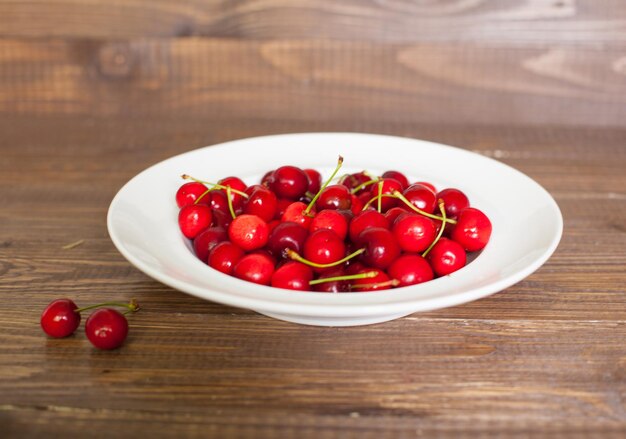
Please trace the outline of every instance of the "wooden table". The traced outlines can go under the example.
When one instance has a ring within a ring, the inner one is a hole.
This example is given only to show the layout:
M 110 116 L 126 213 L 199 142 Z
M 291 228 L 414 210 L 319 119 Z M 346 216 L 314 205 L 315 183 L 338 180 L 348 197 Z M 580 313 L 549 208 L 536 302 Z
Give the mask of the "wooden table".
M 618 2 L 476 2 L 482 6 L 419 4 L 350 2 L 351 7 L 324 2 L 308 7 L 267 6 L 253 1 L 236 2 L 225 11 L 209 0 L 202 2 L 116 2 L 110 5 L 77 2 L 69 13 L 60 2 L 0 2 L 0 348 L 0 435 L 4 437 L 274 437 L 278 438 L 493 437 L 622 437 L 626 432 L 626 82 L 625 12 Z M 165 287 L 136 270 L 116 251 L 107 234 L 105 219 L 110 199 L 127 180 L 146 167 L 175 154 L 226 140 L 265 134 L 309 131 L 351 131 L 385 133 L 443 142 L 491 156 L 528 174 L 552 193 L 563 213 L 566 229 L 555 255 L 529 278 L 493 296 L 461 306 L 419 314 L 383 324 L 350 328 L 308 327 L 282 322 L 248 311 L 203 301 Z M 39 315 L 49 300 L 68 296 L 80 304 L 136 298 L 144 308 L 130 318 L 131 334 L 122 349 L 106 353 L 92 348 L 82 332 L 62 341 L 45 337 L 39 326 Z

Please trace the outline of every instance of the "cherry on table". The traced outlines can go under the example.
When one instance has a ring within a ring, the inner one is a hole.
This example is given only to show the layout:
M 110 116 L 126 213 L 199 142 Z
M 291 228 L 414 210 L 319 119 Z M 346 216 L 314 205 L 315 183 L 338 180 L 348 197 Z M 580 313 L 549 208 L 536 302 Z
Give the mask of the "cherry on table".
M 122 345 L 128 334 L 128 323 L 125 317 L 119 311 L 109 308 L 102 308 L 93 312 L 86 321 L 85 326 L 85 332 L 89 340 L 96 348 L 106 350 L 114 349 Z
M 66 337 L 74 333 L 80 323 L 81 319 L 80 313 L 75 311 L 79 308 L 71 299 L 56 299 L 49 304 L 44 310 L 41 315 L 40 322 L 43 331 L 48 335 L 55 338 L 61 338 Z

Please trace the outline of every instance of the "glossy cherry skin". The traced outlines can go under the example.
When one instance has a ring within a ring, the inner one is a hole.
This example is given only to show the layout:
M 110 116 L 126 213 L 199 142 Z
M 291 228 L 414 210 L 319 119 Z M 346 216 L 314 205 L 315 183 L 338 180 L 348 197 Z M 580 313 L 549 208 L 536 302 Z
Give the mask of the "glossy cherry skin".
M 228 229 L 228 234 L 230 241 L 245 251 L 249 251 L 262 248 L 267 244 L 269 236 L 269 228 L 266 222 L 256 215 L 243 214 L 233 219 Z
M 432 191 L 435 195 L 437 192 L 436 187 L 432 184 L 428 182 L 417 182 L 413 184 L 418 184 L 426 187 Z
M 392 228 L 392 232 L 402 250 L 408 252 L 422 252 L 428 248 L 435 238 L 437 229 L 435 223 L 430 219 L 419 214 L 405 213 L 397 218 L 393 224 Z
M 377 197 L 379 193 L 383 196 L 381 199 L 381 210 L 383 213 L 399 204 L 399 200 L 393 197 L 384 196 L 386 195 L 390 195 L 397 191 L 402 192 L 403 189 L 401 183 L 392 178 L 383 178 L 380 182 L 371 186 L 371 191 L 372 197 Z M 378 204 L 377 200 L 371 203 L 372 206 L 377 208 Z
M 213 219 L 213 215 L 210 207 L 204 204 L 194 204 L 188 205 L 180 209 L 178 217 L 178 221 L 179 227 L 184 236 L 190 239 L 194 238 L 211 225 Z
M 389 228 L 389 222 L 383 214 L 373 210 L 366 210 L 356 215 L 351 221 L 349 225 L 349 237 L 352 242 L 358 245 L 359 243 L 359 236 L 365 229 L 375 227 Z
M 397 280 L 400 282 L 398 286 L 404 286 L 413 285 L 432 280 L 434 277 L 433 271 L 430 265 L 422 256 L 415 254 L 404 254 L 393 261 L 387 270 L 388 275 L 392 278 Z
M 322 176 L 317 170 L 313 169 L 305 169 L 302 171 L 307 175 L 308 181 L 308 186 L 307 191 L 312 194 L 317 194 L 321 187 L 322 183 Z
M 277 209 L 278 201 L 276 195 L 271 191 L 260 185 L 255 185 L 251 191 L 246 190 L 250 198 L 244 201 L 243 210 L 244 214 L 251 214 L 256 215 L 265 221 L 268 222 L 275 218 Z
M 386 171 L 380 176 L 383 178 L 392 178 L 399 182 L 401 186 L 401 190 L 405 189 L 409 186 L 409 182 L 407 177 L 402 173 L 398 171 L 392 170 L 388 170 L 390 171 Z
M 179 208 L 189 205 L 193 204 L 200 196 L 206 192 L 208 188 L 204 184 L 197 182 L 189 182 L 184 184 L 180 187 L 176 193 L 176 201 Z M 208 204 L 210 201 L 210 194 L 206 194 L 199 203 Z
M 323 189 L 316 202 L 316 206 L 317 210 L 332 209 L 350 209 L 351 207 L 352 198 L 349 190 L 346 186 L 338 184 L 330 185 Z
M 445 211 L 448 218 L 457 218 L 460 211 L 470 206 L 469 200 L 465 194 L 461 191 L 457 189 L 453 188 L 448 188 L 441 191 L 437 194 L 437 198 L 443 200 L 444 204 Z
M 303 255 L 306 260 L 318 264 L 329 264 L 337 261 L 343 258 L 346 254 L 346 248 L 344 242 L 336 233 L 331 230 L 325 229 L 320 229 L 310 234 L 304 244 Z
M 271 280 L 271 286 L 275 287 L 302 291 L 306 291 L 310 290 L 309 282 L 313 279 L 313 272 L 311 268 L 302 263 L 295 261 L 289 261 L 274 271 Z
M 481 211 L 475 208 L 469 207 L 460 212 L 457 219 L 457 223 L 452 230 L 450 237 L 468 251 L 477 251 L 483 249 L 489 241 L 492 230 L 492 225 L 488 217 Z
M 108 350 L 114 349 L 122 345 L 128 334 L 128 323 L 125 317 L 121 313 L 116 310 L 108 308 L 102 308 L 93 312 L 86 321 L 85 326 L 85 332 L 89 340 L 97 349 Z
M 72 300 L 68 299 L 58 299 L 51 302 L 44 310 L 41 315 L 40 322 L 42 328 L 45 333 L 51 337 L 58 338 L 66 337 L 74 333 L 80 323 L 81 319 L 80 313 L 74 311 L 78 308 Z
M 368 176 L 364 171 L 355 173 L 346 175 L 340 179 L 339 184 L 346 186 L 347 188 L 351 190 L 355 189 L 364 183 L 371 181 L 372 177 Z M 366 185 L 354 193 L 357 195 L 367 190 L 368 190 Z
M 351 280 L 334 280 L 315 284 L 312 287 L 313 291 L 320 292 L 338 293 L 345 292 L 349 292 L 351 288 Z M 318 275 L 317 279 L 327 279 L 327 278 L 344 276 L 347 274 L 343 268 L 339 267 L 333 267 L 335 268 L 330 268 L 324 271 Z
M 278 198 L 286 198 L 292 200 L 297 200 L 305 194 L 309 185 L 309 181 L 306 173 L 300 168 L 293 166 L 282 166 L 274 171 L 268 178 L 269 184 L 269 188 L 276 194 Z
M 352 291 L 357 292 L 363 292 L 370 291 L 383 290 L 390 289 L 392 286 L 389 281 L 391 280 L 389 276 L 383 271 L 379 269 L 367 267 L 362 269 L 357 273 L 376 272 L 375 277 L 352 280 Z
M 218 181 L 218 184 L 229 187 L 236 190 L 244 193 L 247 186 L 241 179 L 237 177 L 231 176 L 232 177 L 227 177 Z M 231 200 L 234 208 L 237 209 L 241 208 L 245 200 L 243 196 L 237 193 L 231 191 Z M 222 191 L 226 194 L 226 190 L 219 190 Z
M 408 199 L 411 203 L 413 205 L 419 209 L 428 213 L 433 213 L 436 207 L 436 194 L 429 188 L 421 184 L 413 184 L 406 189 L 403 193 L 404 197 Z
M 292 222 L 281 222 L 275 227 L 270 234 L 267 245 L 267 248 L 272 255 L 278 258 L 285 257 L 285 250 L 290 249 L 301 255 L 303 251 L 304 243 L 309 234 L 308 230 L 299 224 Z
M 193 241 L 194 252 L 199 259 L 206 263 L 210 251 L 214 246 L 228 238 L 227 231 L 222 227 L 217 226 L 213 227 L 210 227 L 201 232 Z
M 245 254 L 243 250 L 231 242 L 226 240 L 219 243 L 212 248 L 207 258 L 207 262 L 209 266 L 225 274 L 232 275 L 233 269 L 235 265 Z
M 308 214 L 304 214 L 307 206 L 304 202 L 296 201 L 287 206 L 281 218 L 281 222 L 294 222 L 308 229 L 313 218 L 315 214 L 315 209 L 312 209 Z
M 407 213 L 408 212 L 407 208 L 403 207 L 401 207 L 405 205 L 403 204 L 400 205 L 392 208 L 385 212 L 384 214 L 392 228 L 396 219 L 400 216 Z
M 244 256 L 235 264 L 233 271 L 234 276 L 240 279 L 259 284 L 266 285 L 270 285 L 271 279 L 274 272 L 274 262 L 270 256 L 260 253 L 252 253 Z
M 385 228 L 373 227 L 364 230 L 359 236 L 358 241 L 365 247 L 365 252 L 360 255 L 360 260 L 365 264 L 369 266 L 381 269 L 387 268 L 401 253 L 401 249 L 391 231 Z
M 309 227 L 309 231 L 312 233 L 317 230 L 322 229 L 328 229 L 334 231 L 343 241 L 346 238 L 348 230 L 348 221 L 345 215 L 340 212 L 341 211 L 326 209 L 317 213 L 314 218 L 313 218 Z
M 438 276 L 444 276 L 454 272 L 465 266 L 467 257 L 465 251 L 461 245 L 454 241 L 446 238 L 440 238 L 440 240 L 436 243 L 428 254 L 427 259 L 431 266 L 434 272 Z

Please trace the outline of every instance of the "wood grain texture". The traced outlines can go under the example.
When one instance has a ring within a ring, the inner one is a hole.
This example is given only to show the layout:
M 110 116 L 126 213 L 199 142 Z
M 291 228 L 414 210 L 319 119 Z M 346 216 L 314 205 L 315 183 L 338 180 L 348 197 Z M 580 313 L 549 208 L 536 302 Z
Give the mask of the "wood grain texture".
M 604 44 L 626 39 L 626 8 L 621 0 L 461 0 L 427 1 L 390 0 L 384 1 L 350 0 L 337 2 L 332 0 L 245 0 L 239 1 L 209 0 L 117 0 L 104 3 L 75 0 L 0 0 L 0 37 L 55 37 L 116 39 L 146 37 L 178 37 L 197 36 L 244 39 L 319 39 L 398 42 L 435 41 L 440 42 L 463 42 L 474 41 L 504 43 L 532 42 L 568 44 Z
M 72 436 L 103 436 L 206 437 L 394 438 L 399 437 L 621 437 L 626 431 L 626 348 L 626 298 L 622 292 L 626 279 L 626 176 L 626 129 L 435 125 L 400 122 L 251 120 L 235 118 L 205 119 L 201 114 L 178 118 L 39 114 L 34 116 L 8 115 L 0 119 L 0 225 L 0 424 L 10 437 L 43 437 L 59 431 Z M 372 130 L 450 143 L 494 157 L 529 174 L 553 193 L 565 216 L 565 236 L 555 255 L 537 272 L 515 286 L 493 296 L 454 308 L 418 314 L 386 324 L 358 328 L 314 328 L 276 321 L 254 313 L 207 302 L 179 293 L 144 276 L 125 261 L 108 239 L 104 220 L 108 204 L 119 187 L 138 171 L 159 160 L 190 149 L 225 140 L 272 132 Z M 123 349 L 108 353 L 94 351 L 81 333 L 66 340 L 46 340 L 38 326 L 38 316 L 45 304 L 59 295 L 72 297 L 82 304 L 135 297 L 144 309 L 131 317 L 131 335 Z M 67 251 L 60 248 L 81 238 L 85 243 Z
M 616 48 L 523 47 L 439 44 L 400 45 L 368 43 L 282 40 L 261 42 L 189 38 L 181 40 L 134 40 L 126 42 L 0 40 L 0 114 L 61 114 L 97 117 L 120 114 L 130 117 L 185 117 L 190 114 L 209 119 L 354 120 L 416 123 L 495 124 L 520 125 L 621 126 L 626 118 L 626 45 Z

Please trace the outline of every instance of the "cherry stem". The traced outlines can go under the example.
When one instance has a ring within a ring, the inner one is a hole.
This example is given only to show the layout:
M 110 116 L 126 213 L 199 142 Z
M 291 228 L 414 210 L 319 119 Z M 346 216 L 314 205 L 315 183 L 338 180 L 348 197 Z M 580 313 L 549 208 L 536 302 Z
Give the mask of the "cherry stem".
M 397 197 L 391 194 L 381 194 L 375 196 L 369 200 L 367 202 L 363 207 L 362 210 L 363 211 L 370 207 L 370 206 L 373 202 L 385 197 L 390 198 L 397 198 Z
M 377 276 L 378 272 L 376 271 L 368 271 L 370 272 L 356 273 L 358 274 L 338 276 L 317 279 L 309 281 L 309 285 L 315 285 L 327 282 L 339 281 L 348 280 L 353 280 L 369 278 L 373 278 Z
M 233 220 L 234 218 L 235 220 L 236 216 L 233 206 L 231 196 L 231 192 L 232 190 L 230 186 L 227 186 L 226 188 L 227 198 L 227 202 L 229 211 Z
M 351 194 L 355 194 L 362 189 L 368 186 L 376 183 L 381 180 L 379 179 L 381 178 L 376 178 L 369 180 L 360 184 L 351 190 Z
M 394 191 L 392 195 L 399 199 L 410 208 L 414 211 L 426 217 L 440 221 L 447 222 L 453 224 L 457 224 L 456 220 L 448 218 L 441 217 L 436 215 L 430 214 L 418 208 L 411 203 L 403 194 L 398 191 Z
M 213 190 L 214 189 L 209 188 L 200 195 L 194 202 L 194 204 L 198 204 L 202 198 L 204 198 L 207 194 Z
M 291 259 L 303 263 L 312 267 L 319 268 L 328 268 L 336 266 L 341 264 L 363 253 L 366 249 L 362 248 L 357 250 L 345 257 L 337 261 L 326 264 L 321 264 L 310 261 L 306 259 L 301 256 L 295 251 L 291 249 L 286 249 L 285 254 Z
M 310 202 L 304 211 L 302 215 L 310 216 L 310 212 L 323 190 L 328 186 L 335 176 L 341 167 L 343 163 L 343 157 L 339 155 L 337 165 L 335 169 L 331 175 L 327 180 L 322 186 L 317 193 Z
M 215 183 L 210 182 L 198 179 L 195 178 L 186 174 L 182 174 L 182 178 L 186 180 L 190 180 L 207 185 L 212 186 L 209 190 L 202 194 L 199 198 L 203 196 L 208 192 L 215 189 L 220 189 L 225 190 L 231 186 L 226 186 L 221 184 Z M 247 199 L 250 196 L 244 192 L 231 188 L 231 191 Z
M 378 192 L 377 211 L 380 213 L 382 213 L 382 189 L 383 183 L 381 180 L 378 184 Z
M 378 283 L 362 284 L 360 284 L 352 285 L 352 288 L 364 288 L 381 287 L 390 286 L 394 287 L 399 285 L 400 281 L 396 279 L 392 279 L 390 280 Z
M 135 300 L 136 299 L 131 299 L 130 303 L 110 302 L 106 302 L 85 307 L 75 309 L 74 312 L 79 313 L 88 310 L 101 307 L 109 306 L 113 306 L 127 308 L 128 311 L 126 313 L 139 311 L 141 309 L 139 305 Z
M 445 228 L 446 214 L 445 210 L 444 201 L 440 198 L 438 201 L 439 208 L 442 215 L 443 221 L 441 225 L 440 229 L 435 239 L 425 251 L 423 252 L 422 257 L 426 257 L 431 250 L 439 240 L 441 237 Z

